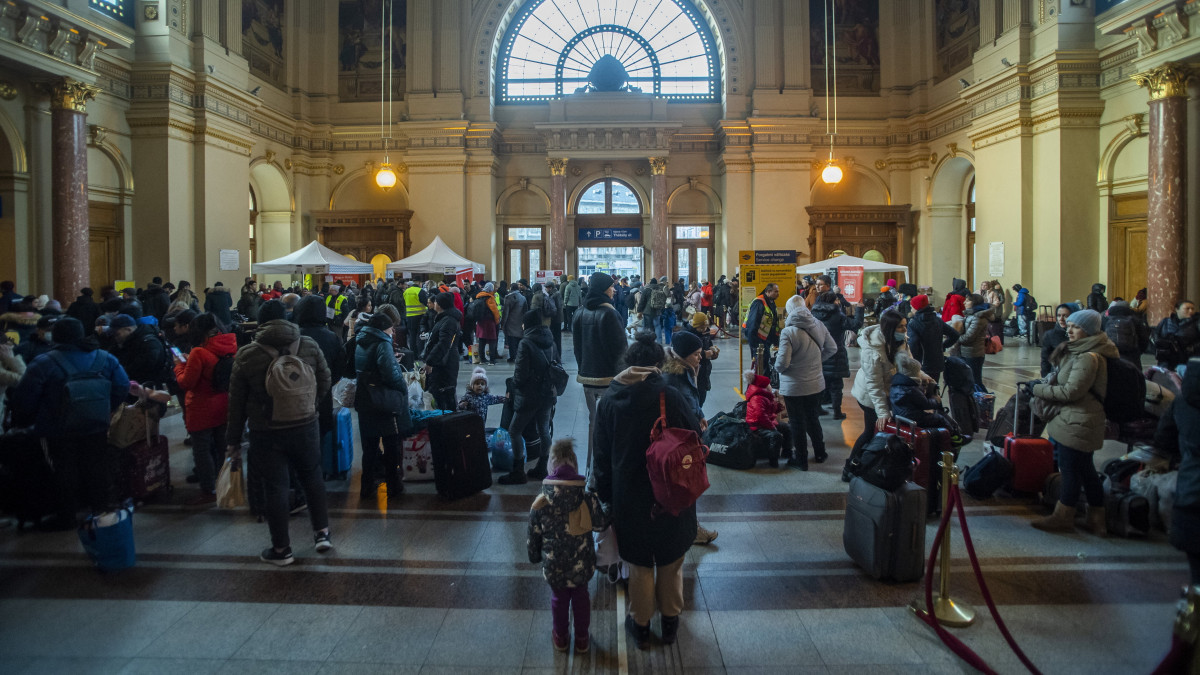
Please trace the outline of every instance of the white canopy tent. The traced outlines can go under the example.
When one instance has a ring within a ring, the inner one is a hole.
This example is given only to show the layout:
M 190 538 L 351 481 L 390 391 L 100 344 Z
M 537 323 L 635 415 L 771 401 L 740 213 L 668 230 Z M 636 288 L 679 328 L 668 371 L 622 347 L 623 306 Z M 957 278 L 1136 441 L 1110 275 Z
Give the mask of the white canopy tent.
M 357 261 L 339 254 L 314 240 L 304 247 L 292 253 L 274 260 L 252 264 L 252 274 L 361 274 L 372 275 L 375 267 L 370 263 Z
M 862 266 L 865 273 L 877 273 L 902 272 L 906 281 L 908 281 L 909 273 L 909 268 L 906 266 L 868 260 L 850 255 L 840 255 L 826 260 L 811 263 L 796 267 L 797 274 L 821 274 L 832 268 L 843 266 Z
M 471 261 L 458 254 L 445 243 L 439 236 L 435 236 L 433 242 L 421 251 L 401 260 L 388 264 L 385 269 L 392 271 L 426 274 L 442 274 L 449 268 L 459 269 L 468 267 L 472 267 L 475 273 L 482 274 L 486 272 L 485 265 Z

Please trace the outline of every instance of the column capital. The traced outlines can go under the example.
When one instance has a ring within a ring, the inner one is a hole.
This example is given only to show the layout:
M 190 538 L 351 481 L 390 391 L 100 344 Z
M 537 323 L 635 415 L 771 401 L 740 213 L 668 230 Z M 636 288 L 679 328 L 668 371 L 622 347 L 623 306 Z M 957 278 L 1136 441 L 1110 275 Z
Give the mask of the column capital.
M 546 160 L 552 176 L 565 176 L 567 165 L 569 160 L 565 158 L 549 158 Z
M 1188 97 L 1187 84 L 1190 79 L 1196 76 L 1196 70 L 1189 64 L 1182 62 L 1169 62 L 1145 72 L 1132 75 L 1131 79 L 1140 86 L 1149 89 L 1151 101 L 1169 98 L 1184 98 Z
M 650 157 L 648 159 L 651 169 L 651 174 L 656 176 L 659 175 L 665 175 L 666 173 L 668 162 L 668 158 L 662 157 Z
M 49 96 L 52 110 L 69 110 L 81 113 L 86 113 L 86 105 L 88 100 L 94 99 L 100 89 L 69 78 L 64 78 L 58 81 L 42 84 L 37 88 Z

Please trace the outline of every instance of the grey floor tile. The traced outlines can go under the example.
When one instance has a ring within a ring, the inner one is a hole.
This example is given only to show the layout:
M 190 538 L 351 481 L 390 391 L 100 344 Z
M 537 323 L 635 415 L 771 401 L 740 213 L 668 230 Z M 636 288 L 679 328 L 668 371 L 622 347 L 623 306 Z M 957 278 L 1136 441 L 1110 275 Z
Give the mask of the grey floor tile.
M 216 672 L 216 675 L 315 675 L 321 667 L 321 662 L 308 662 L 244 659 L 232 659 L 224 662 Z
M 192 609 L 139 653 L 138 657 L 171 657 L 185 659 L 227 659 L 233 656 L 280 606 L 273 604 L 239 603 L 197 603 Z
M 717 611 L 709 613 L 717 640 L 726 666 L 771 666 L 823 664 L 816 648 L 797 614 L 790 610 L 773 610 L 769 611 Z
M 267 659 L 281 661 L 302 661 L 318 663 L 328 658 L 334 647 L 343 636 L 363 608 L 346 606 L 308 605 L 283 605 L 264 622 L 235 654 L 236 659 Z
M 102 657 L 40 657 L 31 661 L 20 671 L 18 675 L 62 675 L 66 673 L 73 675 L 115 675 L 121 672 L 130 659 L 126 658 Z
M 826 665 L 919 664 L 921 659 L 898 629 L 893 625 L 884 612 L 878 609 L 822 609 L 797 611 L 799 616 Z
M 736 666 L 726 666 L 726 675 L 826 675 L 829 671 L 822 665 L 801 665 L 788 667 L 770 666 L 752 666 L 748 667 Z
M 453 609 L 448 612 L 426 661 L 426 665 L 469 667 L 521 667 L 524 661 L 527 643 L 534 612 L 514 610 L 463 610 Z
M 110 656 L 131 657 L 135 656 L 188 612 L 196 604 L 189 602 L 155 601 L 89 601 L 94 603 L 88 610 L 91 622 L 67 636 L 56 649 L 57 656 Z
M 403 666 L 387 663 L 370 663 L 346 662 L 330 660 L 321 665 L 318 675 L 418 675 L 421 670 L 420 666 L 409 665 Z
M 528 526 L 527 522 L 494 521 L 487 523 L 472 559 L 474 563 L 528 563 L 528 556 L 526 543 Z
M 551 641 L 552 623 L 552 613 L 547 609 L 532 612 L 532 618 L 527 638 L 524 658 L 522 664 L 523 668 L 551 668 L 561 671 L 566 669 L 570 659 L 571 651 L 561 652 L 555 649 Z M 573 624 L 568 638 L 573 644 L 574 628 Z
M 423 664 L 442 624 L 447 610 L 438 608 L 374 607 L 365 607 L 349 627 L 330 655 L 329 661 L 419 665 Z M 388 636 L 386 640 L 381 640 L 379 636 Z
M 216 672 L 224 662 L 224 658 L 216 659 L 155 658 L 145 658 L 139 657 L 130 660 L 120 671 L 120 675 L 210 675 Z
M 678 639 L 679 651 L 683 666 L 688 669 L 706 667 L 723 667 L 724 662 L 715 632 L 708 612 L 704 611 L 682 612 Z
M 524 670 L 519 667 L 498 667 L 476 666 L 451 666 L 427 665 L 421 668 L 419 675 L 520 675 Z

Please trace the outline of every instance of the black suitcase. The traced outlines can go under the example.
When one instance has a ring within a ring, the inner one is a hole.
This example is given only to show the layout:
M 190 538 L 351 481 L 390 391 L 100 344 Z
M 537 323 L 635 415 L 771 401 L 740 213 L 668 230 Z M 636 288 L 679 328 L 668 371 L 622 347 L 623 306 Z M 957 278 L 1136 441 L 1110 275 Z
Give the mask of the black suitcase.
M 433 464 L 435 485 L 438 494 L 447 499 L 458 499 L 472 495 L 492 486 L 492 474 L 483 419 L 470 410 L 431 418 L 428 423 L 428 430 Z
M 857 476 L 850 483 L 843 534 L 843 542 L 846 553 L 871 576 L 877 579 L 889 579 L 900 582 L 914 581 L 921 578 L 924 572 L 927 495 L 924 489 L 909 481 L 894 491 L 884 490 Z

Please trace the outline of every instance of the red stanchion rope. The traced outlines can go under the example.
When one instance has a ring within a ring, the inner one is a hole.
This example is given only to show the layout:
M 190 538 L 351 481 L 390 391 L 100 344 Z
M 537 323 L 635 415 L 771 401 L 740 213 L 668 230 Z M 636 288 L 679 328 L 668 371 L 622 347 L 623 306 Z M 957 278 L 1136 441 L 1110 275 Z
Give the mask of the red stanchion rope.
M 984 579 L 967 525 L 961 496 L 957 485 L 950 485 L 948 503 L 941 519 L 927 565 L 925 579 L 925 590 L 926 612 L 918 616 L 935 630 L 940 639 L 957 655 L 977 670 L 988 675 L 996 675 L 996 671 L 968 646 L 940 625 L 934 613 L 933 590 L 933 576 L 941 541 L 954 510 L 958 511 L 964 541 L 976 580 L 989 611 L 1006 641 L 1025 667 L 1034 675 L 1042 675 L 1017 644 L 1000 616 Z

